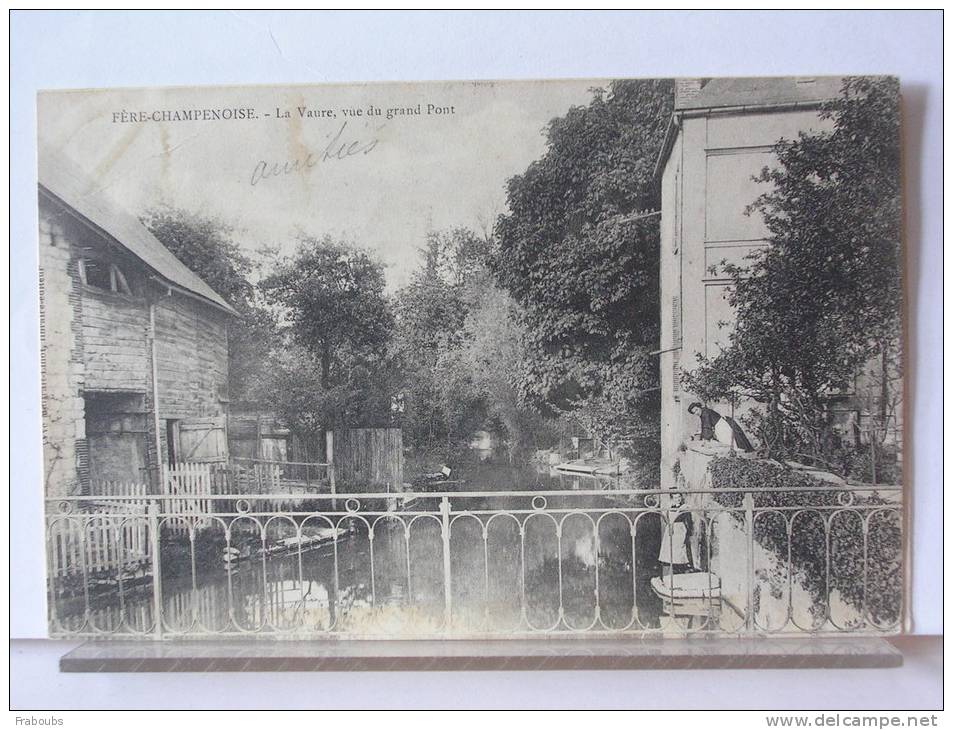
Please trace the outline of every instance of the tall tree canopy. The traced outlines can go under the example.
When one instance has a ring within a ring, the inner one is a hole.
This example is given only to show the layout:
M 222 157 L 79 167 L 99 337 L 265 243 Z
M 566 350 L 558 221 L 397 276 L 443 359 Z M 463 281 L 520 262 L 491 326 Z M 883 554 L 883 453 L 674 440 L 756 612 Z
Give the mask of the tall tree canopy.
M 260 287 L 267 301 L 284 309 L 287 330 L 297 342 L 316 357 L 321 367 L 320 385 L 327 386 L 334 367 L 340 365 L 342 356 L 348 354 L 382 357 L 391 334 L 392 319 L 385 293 L 384 269 L 368 252 L 334 241 L 330 237 L 318 238 L 304 236 L 299 240 L 295 255 L 278 260 L 273 271 L 261 281 Z
M 467 441 L 484 419 L 479 398 L 459 357 L 459 351 L 464 335 L 464 323 L 470 309 L 474 279 L 483 269 L 489 243 L 464 227 L 443 231 L 431 231 L 420 251 L 422 263 L 409 282 L 396 296 L 399 347 L 405 376 L 403 425 L 408 443 L 421 447 Z
M 422 262 L 408 285 L 397 294 L 398 342 L 404 371 L 405 410 L 402 421 L 406 442 L 425 453 L 440 450 L 447 458 L 460 456 L 478 430 L 490 430 L 507 446 L 510 457 L 524 456 L 540 437 L 552 437 L 552 425 L 524 402 L 515 388 L 524 365 L 524 333 L 518 317 L 519 307 L 510 295 L 497 286 L 487 266 L 493 244 L 491 238 L 463 228 L 429 232 L 425 246 L 420 250 Z
M 642 417 L 657 401 L 657 360 L 648 353 L 657 347 L 659 326 L 658 269 L 659 262 L 658 199 L 653 171 L 672 112 L 673 87 L 670 81 L 629 80 L 613 82 L 608 90 L 595 90 L 592 102 L 550 122 L 545 131 L 548 151 L 522 174 L 510 179 L 507 186 L 508 213 L 499 218 L 495 231 L 499 244 L 492 267 L 498 282 L 524 309 L 529 361 L 519 389 L 526 398 L 551 409 L 603 414 L 589 426 L 607 437 L 644 428 L 657 431 L 657 419 Z
M 759 180 L 770 186 L 753 204 L 752 211 L 763 216 L 769 231 L 769 245 L 751 256 L 742 266 L 725 266 L 734 284 L 729 300 L 738 314 L 727 348 L 686 378 L 686 386 L 708 400 L 745 396 L 768 405 L 767 420 L 760 423 L 765 446 L 792 447 L 821 452 L 827 426 L 824 403 L 831 390 L 846 386 L 871 358 L 880 357 L 885 378 L 896 368 L 900 342 L 901 285 L 900 268 L 900 181 L 899 90 L 895 78 L 854 78 L 845 80 L 840 97 L 823 106 L 820 116 L 833 122 L 831 131 L 802 133 L 796 141 L 782 140 L 775 147 L 778 165 L 761 173 Z
M 473 296 L 463 328 L 464 338 L 459 357 L 469 373 L 472 390 L 481 397 L 488 419 L 505 442 L 511 461 L 523 458 L 532 450 L 551 446 L 555 438 L 555 424 L 523 401 L 517 388 L 521 374 L 525 367 L 525 328 L 521 323 L 520 308 L 508 293 L 496 286 L 486 270 L 474 278 Z
M 393 325 L 393 318 L 385 292 L 384 267 L 365 251 L 325 238 L 302 236 L 294 255 L 277 259 L 272 270 L 259 284 L 264 298 L 281 312 L 281 332 L 288 340 L 288 366 L 276 364 L 275 373 L 284 379 L 274 391 L 274 399 L 294 395 L 285 415 L 290 424 L 296 420 L 312 432 L 319 424 L 322 430 L 338 425 L 377 425 L 389 417 L 393 389 L 386 376 Z M 291 380 L 303 377 L 306 382 L 295 384 Z

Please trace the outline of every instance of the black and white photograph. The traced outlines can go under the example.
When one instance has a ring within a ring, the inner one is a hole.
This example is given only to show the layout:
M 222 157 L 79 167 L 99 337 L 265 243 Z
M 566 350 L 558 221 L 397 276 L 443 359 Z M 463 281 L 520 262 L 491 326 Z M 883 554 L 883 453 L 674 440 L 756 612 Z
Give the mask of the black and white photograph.
M 44 524 L 49 636 L 67 639 L 486 639 L 890 636 L 907 628 L 907 451 L 901 179 L 901 80 L 881 74 L 168 87 L 43 91 L 37 95 L 37 169 Z

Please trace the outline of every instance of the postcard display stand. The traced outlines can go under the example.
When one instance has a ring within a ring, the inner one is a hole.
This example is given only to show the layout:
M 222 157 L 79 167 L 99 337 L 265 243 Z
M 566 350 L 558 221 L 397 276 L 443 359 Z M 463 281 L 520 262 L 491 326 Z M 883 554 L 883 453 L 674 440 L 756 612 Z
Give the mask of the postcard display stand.
M 258 640 L 230 641 L 90 641 L 66 653 L 60 660 L 61 672 L 369 671 L 578 670 L 765 668 L 878 668 L 899 667 L 903 661 L 901 652 L 884 638 L 858 637 L 776 639 L 768 638 L 617 639 L 390 641 L 280 641 Z

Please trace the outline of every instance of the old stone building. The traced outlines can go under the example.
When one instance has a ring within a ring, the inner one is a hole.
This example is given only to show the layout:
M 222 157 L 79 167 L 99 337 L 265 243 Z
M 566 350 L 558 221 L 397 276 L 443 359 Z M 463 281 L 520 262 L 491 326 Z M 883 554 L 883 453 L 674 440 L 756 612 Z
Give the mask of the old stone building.
M 62 157 L 44 151 L 39 162 L 39 247 L 44 469 L 45 490 L 48 497 L 95 492 L 102 481 L 150 484 L 150 489 L 160 489 L 160 465 L 182 461 L 216 461 L 228 458 L 225 432 L 227 405 L 227 320 L 235 311 L 199 277 L 178 260 L 134 217 L 107 200 L 96 184 Z
M 773 147 L 780 139 L 796 139 L 799 132 L 829 129 L 832 122 L 818 117 L 820 104 L 840 94 L 841 78 L 789 78 L 685 79 L 677 81 L 674 116 L 655 172 L 661 184 L 660 300 L 661 304 L 660 357 L 662 477 L 670 476 L 680 450 L 699 431 L 699 418 L 687 412 L 692 396 L 681 392 L 680 374 L 697 366 L 697 355 L 714 356 L 728 337 L 735 316 L 727 300 L 730 282 L 721 269 L 722 260 L 740 265 L 748 254 L 765 245 L 767 231 L 761 216 L 745 212 L 765 188 L 753 178 L 774 161 Z M 831 394 L 832 415 L 848 430 L 870 416 L 862 374 L 850 392 Z M 895 433 L 900 433 L 902 408 L 893 403 Z M 729 405 L 709 404 L 725 415 L 730 415 Z M 753 404 L 742 404 L 734 415 L 740 418 Z

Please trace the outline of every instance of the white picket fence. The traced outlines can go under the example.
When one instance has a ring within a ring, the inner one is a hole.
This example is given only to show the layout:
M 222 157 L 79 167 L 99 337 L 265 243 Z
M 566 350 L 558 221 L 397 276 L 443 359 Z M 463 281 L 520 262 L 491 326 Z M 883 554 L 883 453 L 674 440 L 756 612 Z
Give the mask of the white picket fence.
M 144 567 L 151 562 L 151 547 L 146 516 L 148 501 L 148 485 L 108 481 L 94 484 L 91 491 L 94 496 L 102 496 L 103 500 L 90 503 L 86 514 L 103 516 L 80 519 L 67 514 L 52 521 L 48 534 L 48 547 L 51 576 L 62 577 L 74 574 L 97 575 L 133 571 Z M 110 497 L 131 497 L 142 499 L 110 499 Z
M 168 512 L 189 516 L 198 516 L 210 513 L 212 509 L 211 501 L 207 498 L 212 494 L 211 467 L 206 463 L 181 463 L 166 471 L 166 489 L 168 494 L 173 496 L 168 505 Z M 177 523 L 176 529 L 184 529 L 184 523 Z
M 90 495 L 97 499 L 83 502 L 83 516 L 67 514 L 49 516 L 47 535 L 51 578 L 82 575 L 110 580 L 121 575 L 148 569 L 151 562 L 151 537 L 149 533 L 148 506 L 153 500 L 148 484 L 114 481 L 102 481 L 91 484 Z M 212 496 L 234 490 L 244 493 L 279 493 L 286 486 L 280 463 L 257 463 L 225 473 L 216 465 L 208 463 L 181 463 L 166 469 L 163 494 L 168 497 L 161 502 L 160 534 L 180 537 L 188 535 L 190 528 L 201 524 L 201 517 L 217 511 Z M 292 508 L 296 500 L 274 504 L 276 508 Z M 103 514 L 102 518 L 89 516 Z
M 109 481 L 91 484 L 90 495 L 103 498 L 89 503 L 83 519 L 65 514 L 51 520 L 47 536 L 51 577 L 58 578 L 73 575 L 116 577 L 121 574 L 144 569 L 151 563 L 151 543 L 147 513 L 149 501 L 149 487 L 145 484 Z M 164 522 L 162 531 L 175 535 L 188 534 L 188 517 L 211 513 L 212 479 L 209 464 L 185 463 L 166 470 L 166 493 L 174 497 L 166 502 L 166 509 L 181 518 Z M 104 517 L 87 517 L 91 514 Z

